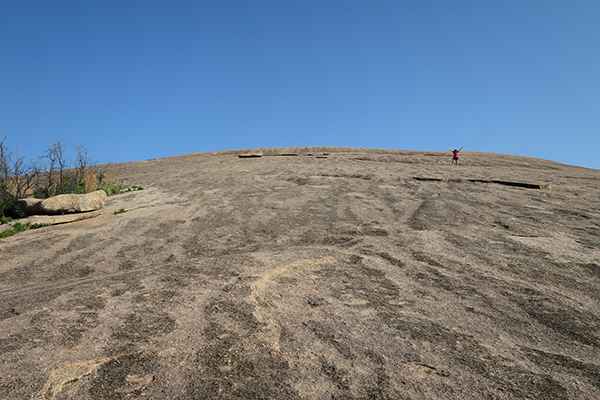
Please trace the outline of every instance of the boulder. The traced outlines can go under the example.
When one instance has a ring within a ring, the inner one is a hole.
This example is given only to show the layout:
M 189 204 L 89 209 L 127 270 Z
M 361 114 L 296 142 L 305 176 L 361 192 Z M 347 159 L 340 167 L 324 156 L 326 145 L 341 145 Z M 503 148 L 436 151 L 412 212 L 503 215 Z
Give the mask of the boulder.
M 67 194 L 59 195 L 45 199 L 29 198 L 19 200 L 20 204 L 27 214 L 34 215 L 40 214 L 47 215 L 73 213 L 92 211 L 100 209 L 103 205 L 107 196 L 103 190 L 99 190 L 85 194 Z

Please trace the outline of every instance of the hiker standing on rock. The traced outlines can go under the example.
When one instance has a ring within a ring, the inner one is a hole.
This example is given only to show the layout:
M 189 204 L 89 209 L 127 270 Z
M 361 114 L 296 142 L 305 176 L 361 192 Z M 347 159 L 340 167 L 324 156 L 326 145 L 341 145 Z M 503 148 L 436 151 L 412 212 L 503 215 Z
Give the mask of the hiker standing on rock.
M 449 148 L 447 149 L 454 153 L 453 154 L 452 164 L 450 165 L 457 165 L 457 167 L 460 163 L 459 158 L 459 152 L 463 149 L 464 145 L 461 149 L 458 150 L 456 149 L 453 150 Z

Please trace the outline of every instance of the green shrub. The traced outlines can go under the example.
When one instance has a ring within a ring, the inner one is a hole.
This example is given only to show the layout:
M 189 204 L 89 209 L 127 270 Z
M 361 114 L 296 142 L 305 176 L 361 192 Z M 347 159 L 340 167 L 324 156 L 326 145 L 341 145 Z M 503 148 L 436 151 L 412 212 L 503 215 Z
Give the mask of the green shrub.
M 13 235 L 20 232 L 27 230 L 29 227 L 28 223 L 24 225 L 19 222 L 16 222 L 11 228 L 6 230 L 2 232 L 0 232 L 0 238 L 2 238 Z
M 141 186 L 138 186 L 134 185 L 125 189 L 126 192 L 135 191 L 143 190 L 145 189 Z
M 15 218 L 21 218 L 25 216 L 25 213 L 17 203 L 18 199 L 17 197 L 7 191 L 0 189 L 0 216 Z
M 44 227 L 50 226 L 53 224 L 49 223 L 36 223 L 29 225 L 29 223 L 28 222 L 29 228 L 30 229 L 36 229 Z
M 127 211 L 123 208 L 122 208 L 118 210 L 113 213 L 114 214 L 116 215 L 121 213 L 125 213 Z
M 96 190 L 103 190 L 106 192 L 107 196 L 110 196 L 116 194 L 121 194 L 125 188 L 119 184 L 105 183 L 100 183 L 99 185 L 98 183 Z
M 135 191 L 144 190 L 144 187 L 140 186 L 134 185 L 130 187 L 123 186 L 119 184 L 116 184 L 104 182 L 97 185 L 97 190 L 104 190 L 108 196 L 116 194 L 120 194 L 124 192 L 128 192 Z
M 85 194 L 86 192 L 84 183 L 69 182 L 65 182 L 62 186 L 49 188 L 42 186 L 37 187 L 33 194 L 33 197 L 43 199 L 51 197 L 56 195 L 67 194 Z
M 57 196 L 59 194 L 85 194 L 86 192 L 84 183 L 66 182 L 68 183 L 65 183 L 61 186 L 57 188 L 56 192 Z
M 52 196 L 48 188 L 47 187 L 39 186 L 34 190 L 33 197 L 40 199 L 44 199 Z
M 31 229 L 36 229 L 52 225 L 49 223 L 35 223 L 33 224 L 29 223 L 23 224 L 17 221 L 11 228 L 4 231 L 0 233 L 0 238 L 8 237 L 21 232 Z

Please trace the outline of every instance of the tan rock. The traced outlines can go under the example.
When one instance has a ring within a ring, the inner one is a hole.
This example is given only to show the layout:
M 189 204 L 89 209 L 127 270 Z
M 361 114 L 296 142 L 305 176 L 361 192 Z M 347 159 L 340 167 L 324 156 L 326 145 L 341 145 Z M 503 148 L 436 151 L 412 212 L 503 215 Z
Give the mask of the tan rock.
M 45 199 L 28 198 L 20 200 L 20 204 L 28 214 L 42 214 L 46 215 L 72 213 L 92 211 L 100 209 L 106 200 L 107 194 L 102 190 L 98 190 L 93 192 L 85 194 L 69 194 L 59 195 Z
M 286 400 L 347 398 L 408 399 L 600 399 L 600 171 L 535 159 L 491 153 L 465 152 L 459 167 L 452 166 L 449 152 L 335 148 L 247 149 L 198 154 L 110 165 L 115 180 L 147 188 L 108 198 L 99 217 L 20 233 L 0 240 L 0 399 L 212 399 L 255 398 Z M 96 214 L 92 213 L 30 217 L 32 224 Z M 263 158 L 239 158 L 238 154 L 263 154 Z M 330 153 L 326 160 L 307 155 Z

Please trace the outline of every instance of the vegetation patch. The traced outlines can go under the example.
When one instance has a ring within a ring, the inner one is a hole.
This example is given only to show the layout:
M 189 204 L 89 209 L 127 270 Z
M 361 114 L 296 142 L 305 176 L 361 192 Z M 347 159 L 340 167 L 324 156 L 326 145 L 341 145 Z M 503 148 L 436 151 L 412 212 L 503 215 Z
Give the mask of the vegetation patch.
M 76 146 L 76 157 L 71 161 L 67 156 L 67 146 L 65 141 L 56 141 L 37 159 L 27 162 L 15 152 L 6 145 L 6 136 L 0 139 L 0 217 L 21 218 L 25 216 L 24 211 L 19 207 L 17 200 L 29 197 L 33 197 L 42 199 L 62 194 L 83 194 L 98 190 L 104 190 L 108 196 L 125 192 L 144 190 L 142 186 L 136 185 L 129 187 L 116 183 L 113 175 L 106 170 L 106 166 L 98 166 L 94 157 L 90 157 L 85 146 Z
M 107 182 L 101 183 L 97 185 L 96 190 L 104 190 L 108 196 L 125 193 L 128 192 L 144 190 L 143 186 L 136 186 L 136 185 L 129 187 L 124 186 L 120 184 L 116 184 L 109 181 Z
M 21 232 L 31 229 L 36 229 L 52 225 L 49 223 L 32 223 L 34 224 L 29 223 L 23 224 L 17 221 L 12 227 L 0 233 L 0 238 L 8 237 Z
M 117 194 L 121 194 L 125 188 L 125 187 L 119 184 L 114 184 L 110 182 L 105 182 L 97 185 L 96 190 L 102 190 L 106 192 L 107 196 L 109 196 Z
M 27 162 L 15 152 L 6 145 L 6 137 L 0 137 L 0 225 L 8 224 L 15 219 L 26 217 L 26 213 L 17 202 L 21 199 L 31 197 L 42 199 L 62 194 L 83 194 L 102 189 L 109 196 L 126 192 L 144 190 L 144 187 L 136 185 L 128 187 L 115 183 L 114 176 L 106 171 L 105 167 L 98 166 L 95 159 L 89 156 L 85 146 L 76 146 L 76 157 L 72 160 L 67 159 L 67 147 L 65 141 L 56 141 L 37 159 Z M 26 230 L 39 228 L 51 224 L 24 224 L 17 222 L 10 228 L 0 232 L 0 239 Z M 121 208 L 116 214 L 126 211 Z

